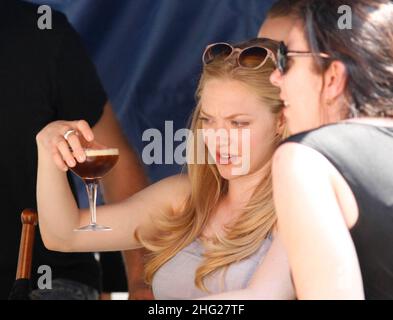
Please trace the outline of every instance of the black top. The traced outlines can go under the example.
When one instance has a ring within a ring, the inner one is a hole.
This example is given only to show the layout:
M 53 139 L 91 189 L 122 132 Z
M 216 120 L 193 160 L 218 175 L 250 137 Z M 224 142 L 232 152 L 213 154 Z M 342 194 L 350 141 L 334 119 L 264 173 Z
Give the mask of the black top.
M 0 298 L 7 298 L 15 277 L 21 229 L 20 213 L 25 208 L 36 208 L 36 190 L 37 156 L 35 136 L 45 125 L 54 120 L 73 120 L 86 119 L 92 127 L 101 116 L 107 97 L 100 83 L 94 67 L 89 58 L 78 36 L 69 23 L 64 15 L 53 11 L 53 30 L 40 30 L 37 26 L 37 6 L 14 0 L 0 0 L 0 37 L 1 41 L 0 54 L 0 147 L 3 155 L 0 159 L 1 176 L 0 183 L 1 222 L 0 243 Z M 37 283 L 37 270 L 40 265 L 48 265 L 52 268 L 53 278 L 66 278 L 85 283 L 99 289 L 99 267 L 92 254 L 66 254 L 51 252 L 44 248 L 41 238 L 38 232 L 35 243 L 32 274 L 34 287 Z
M 359 210 L 359 218 L 354 227 L 350 230 L 359 261 L 363 279 L 366 299 L 393 299 L 393 127 L 378 127 L 373 125 L 354 123 L 341 123 L 322 127 L 316 130 L 298 134 L 289 138 L 284 142 L 296 142 L 310 147 L 317 151 L 327 158 L 345 179 L 355 196 Z

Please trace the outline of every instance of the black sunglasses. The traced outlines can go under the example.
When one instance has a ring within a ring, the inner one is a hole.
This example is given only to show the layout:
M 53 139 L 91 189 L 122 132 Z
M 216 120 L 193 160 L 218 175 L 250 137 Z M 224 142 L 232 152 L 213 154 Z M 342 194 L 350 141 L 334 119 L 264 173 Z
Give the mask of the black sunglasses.
M 262 67 L 266 62 L 270 58 L 276 65 L 276 60 L 275 53 L 278 46 L 278 42 L 273 50 L 268 47 L 268 45 L 264 45 L 264 42 L 256 43 L 254 40 L 255 44 L 251 43 L 249 47 L 241 48 L 235 47 L 230 44 L 226 43 L 215 43 L 207 46 L 202 57 L 204 65 L 207 65 L 218 59 L 220 59 L 224 61 L 229 59 L 235 52 L 238 52 L 237 61 L 238 65 L 243 68 L 256 70 Z
M 284 75 L 288 70 L 288 58 L 291 57 L 310 57 L 317 56 L 322 58 L 329 59 L 330 57 L 328 54 L 324 53 L 315 53 L 307 51 L 289 51 L 287 47 L 284 42 L 280 42 L 277 53 L 277 67 L 281 74 Z

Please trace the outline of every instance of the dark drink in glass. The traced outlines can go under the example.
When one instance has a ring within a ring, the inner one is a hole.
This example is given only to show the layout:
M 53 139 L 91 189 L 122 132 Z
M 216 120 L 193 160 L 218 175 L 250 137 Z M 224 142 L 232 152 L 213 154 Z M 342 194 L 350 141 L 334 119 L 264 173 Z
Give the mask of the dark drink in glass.
M 91 215 L 91 220 L 89 225 L 75 229 L 75 231 L 108 231 L 112 230 L 110 227 L 98 225 L 96 219 L 96 203 L 99 180 L 105 176 L 116 164 L 119 158 L 119 150 L 115 148 L 107 148 L 97 143 L 90 143 L 88 147 L 84 149 L 86 156 L 86 161 L 82 163 L 77 163 L 75 167 L 70 169 L 85 182 L 88 195 Z
M 82 163 L 78 163 L 75 167 L 71 169 L 74 173 L 78 175 L 81 179 L 85 180 L 95 180 L 103 178 L 115 165 L 117 162 L 119 157 L 119 153 L 118 149 L 107 149 L 97 150 L 87 149 L 85 151 L 86 157 L 86 161 Z

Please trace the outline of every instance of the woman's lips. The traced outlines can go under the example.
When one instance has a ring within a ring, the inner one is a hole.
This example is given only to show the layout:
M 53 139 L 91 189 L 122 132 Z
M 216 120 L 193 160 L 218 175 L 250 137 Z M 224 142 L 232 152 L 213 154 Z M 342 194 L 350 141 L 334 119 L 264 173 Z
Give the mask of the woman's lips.
M 220 154 L 219 152 L 217 153 L 216 154 L 216 163 L 218 164 L 225 165 L 232 164 L 236 159 L 237 161 L 238 156 L 234 155 L 232 155 Z

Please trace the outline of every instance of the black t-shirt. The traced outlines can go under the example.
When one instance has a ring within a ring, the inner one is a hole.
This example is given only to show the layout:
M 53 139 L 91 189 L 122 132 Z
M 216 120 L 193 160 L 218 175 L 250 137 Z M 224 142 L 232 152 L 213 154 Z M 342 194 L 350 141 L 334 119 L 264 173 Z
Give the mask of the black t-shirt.
M 0 163 L 1 176 L 0 183 L 1 222 L 0 243 L 0 299 L 7 297 L 15 277 L 21 229 L 20 214 L 24 208 L 36 208 L 36 190 L 37 156 L 35 136 L 47 124 L 55 120 L 74 120 L 85 119 L 93 127 L 101 116 L 107 98 L 98 78 L 96 71 L 87 54 L 78 36 L 69 23 L 64 15 L 53 11 L 53 30 L 40 30 L 37 25 L 38 16 L 37 6 L 14 0 L 0 0 L 0 37 L 1 41 L 0 54 L 0 148 L 1 152 Z M 44 246 L 38 231 L 35 241 L 32 275 L 32 284 L 34 288 L 38 277 L 37 270 L 40 265 L 50 265 L 54 278 L 66 278 L 84 283 L 100 289 L 100 269 L 92 254 L 66 254 L 49 251 Z
M 325 126 L 321 128 L 290 137 L 284 142 L 295 142 L 311 147 L 326 157 L 333 166 L 339 171 L 350 187 L 356 199 L 359 210 L 359 217 L 355 225 L 350 231 L 356 250 L 361 270 L 366 299 L 393 299 L 393 171 L 393 127 L 380 127 L 372 125 L 356 123 L 339 123 Z

